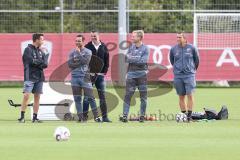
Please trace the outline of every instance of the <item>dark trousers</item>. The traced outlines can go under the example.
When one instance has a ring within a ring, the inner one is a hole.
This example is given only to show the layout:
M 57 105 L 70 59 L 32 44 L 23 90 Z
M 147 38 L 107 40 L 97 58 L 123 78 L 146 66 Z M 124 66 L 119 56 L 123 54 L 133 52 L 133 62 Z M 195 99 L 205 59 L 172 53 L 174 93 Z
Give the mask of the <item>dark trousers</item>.
M 130 105 L 131 99 L 135 92 L 136 88 L 138 88 L 140 95 L 140 102 L 141 100 L 140 109 L 140 116 L 144 116 L 146 111 L 147 103 L 147 77 L 145 76 L 138 78 L 127 79 L 126 82 L 126 92 L 124 100 L 123 109 L 123 114 L 124 116 L 128 116 L 130 108 Z

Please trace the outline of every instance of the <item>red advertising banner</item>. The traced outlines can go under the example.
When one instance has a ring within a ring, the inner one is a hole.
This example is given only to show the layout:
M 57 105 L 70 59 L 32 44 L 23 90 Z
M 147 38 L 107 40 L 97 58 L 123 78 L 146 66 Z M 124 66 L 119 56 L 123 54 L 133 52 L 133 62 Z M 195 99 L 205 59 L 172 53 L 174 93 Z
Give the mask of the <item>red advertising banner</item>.
M 197 75 L 197 80 L 202 81 L 223 80 L 236 81 L 240 81 L 240 50 L 233 50 L 229 48 L 222 50 L 200 50 L 200 66 Z M 22 53 L 27 44 L 31 43 L 31 34 L 0 34 L 0 81 L 23 81 L 23 76 Z M 149 62 L 151 65 L 150 70 L 151 76 L 149 78 L 150 81 L 163 80 L 170 81 L 173 79 L 172 68 L 168 60 L 169 49 L 176 44 L 176 34 L 172 33 L 160 33 L 158 34 L 152 33 L 145 34 L 144 43 L 150 47 L 150 53 Z M 69 51 L 75 47 L 75 36 L 78 34 L 57 34 L 45 34 L 45 47 L 49 49 L 50 54 L 49 67 L 45 71 L 46 79 L 49 80 L 50 75 L 60 66 L 66 62 L 68 58 Z M 101 40 L 107 45 L 110 51 L 110 66 L 108 74 L 106 75 L 106 79 L 116 81 L 118 80 L 118 47 L 122 47 L 120 43 L 118 46 L 118 33 L 101 33 Z M 163 75 L 162 69 L 156 68 L 151 71 L 151 68 L 156 64 L 160 64 L 165 66 L 166 68 Z M 186 37 L 191 44 L 193 40 L 193 34 L 189 33 Z M 90 41 L 90 34 L 85 32 L 86 42 Z

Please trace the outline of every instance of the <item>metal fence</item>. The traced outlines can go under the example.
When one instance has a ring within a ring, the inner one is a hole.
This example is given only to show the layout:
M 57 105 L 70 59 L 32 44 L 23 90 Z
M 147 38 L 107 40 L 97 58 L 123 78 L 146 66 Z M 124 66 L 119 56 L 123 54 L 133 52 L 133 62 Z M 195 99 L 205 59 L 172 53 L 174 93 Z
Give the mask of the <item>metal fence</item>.
M 0 3 L 0 33 L 29 33 L 33 32 L 56 33 L 88 32 L 94 29 L 107 33 L 117 33 L 119 27 L 119 9 L 124 6 L 119 6 L 119 0 L 17 0 L 19 1 L 11 0 L 2 0 Z M 171 33 L 179 30 L 183 30 L 186 32 L 193 32 L 193 14 L 196 12 L 206 13 L 207 12 L 229 12 L 240 13 L 240 0 L 170 0 L 172 1 L 164 0 L 126 0 L 126 17 L 120 16 L 120 18 L 126 18 L 126 31 L 130 32 L 135 29 L 143 29 L 149 33 Z

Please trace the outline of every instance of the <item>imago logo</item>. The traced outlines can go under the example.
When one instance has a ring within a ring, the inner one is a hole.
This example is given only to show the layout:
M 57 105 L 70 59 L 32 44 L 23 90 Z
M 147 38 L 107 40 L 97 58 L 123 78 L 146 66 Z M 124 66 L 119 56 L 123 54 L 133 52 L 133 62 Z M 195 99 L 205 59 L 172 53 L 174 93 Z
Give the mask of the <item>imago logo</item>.
M 51 41 L 49 41 L 45 40 L 43 45 L 40 47 L 45 49 L 44 50 L 46 49 L 49 54 L 48 62 L 50 62 L 51 57 L 52 53 L 52 47 L 53 49 L 52 45 L 53 46 Z M 27 44 L 32 44 L 32 40 L 29 40 L 21 42 L 21 54 L 23 55 L 25 48 L 29 45 Z

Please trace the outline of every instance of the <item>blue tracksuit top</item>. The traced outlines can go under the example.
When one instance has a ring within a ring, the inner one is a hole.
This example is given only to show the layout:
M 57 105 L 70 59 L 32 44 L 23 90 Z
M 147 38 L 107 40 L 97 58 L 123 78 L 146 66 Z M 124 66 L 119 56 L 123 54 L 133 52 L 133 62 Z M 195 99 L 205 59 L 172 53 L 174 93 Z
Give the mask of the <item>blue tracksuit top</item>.
M 127 74 L 127 79 L 135 78 L 139 78 L 147 74 L 148 69 L 147 68 L 147 64 L 149 56 L 149 50 L 148 46 L 147 46 L 143 44 L 142 45 L 138 47 L 134 44 L 132 44 L 129 48 L 126 54 L 125 60 L 128 64 L 129 63 Z
M 170 51 L 170 61 L 173 67 L 173 71 L 174 75 L 175 78 L 180 77 L 188 77 L 195 76 L 196 71 L 199 65 L 199 55 L 197 50 L 193 45 L 189 44 L 187 44 L 183 47 L 178 44 L 178 45 L 173 46 Z
M 71 70 L 72 70 L 71 73 L 72 77 L 83 77 L 89 74 L 89 65 L 91 58 L 92 54 L 91 50 L 87 49 L 88 48 L 84 48 L 79 51 L 81 52 L 79 52 L 75 49 L 72 50 L 69 55 L 68 61 L 68 65 Z

